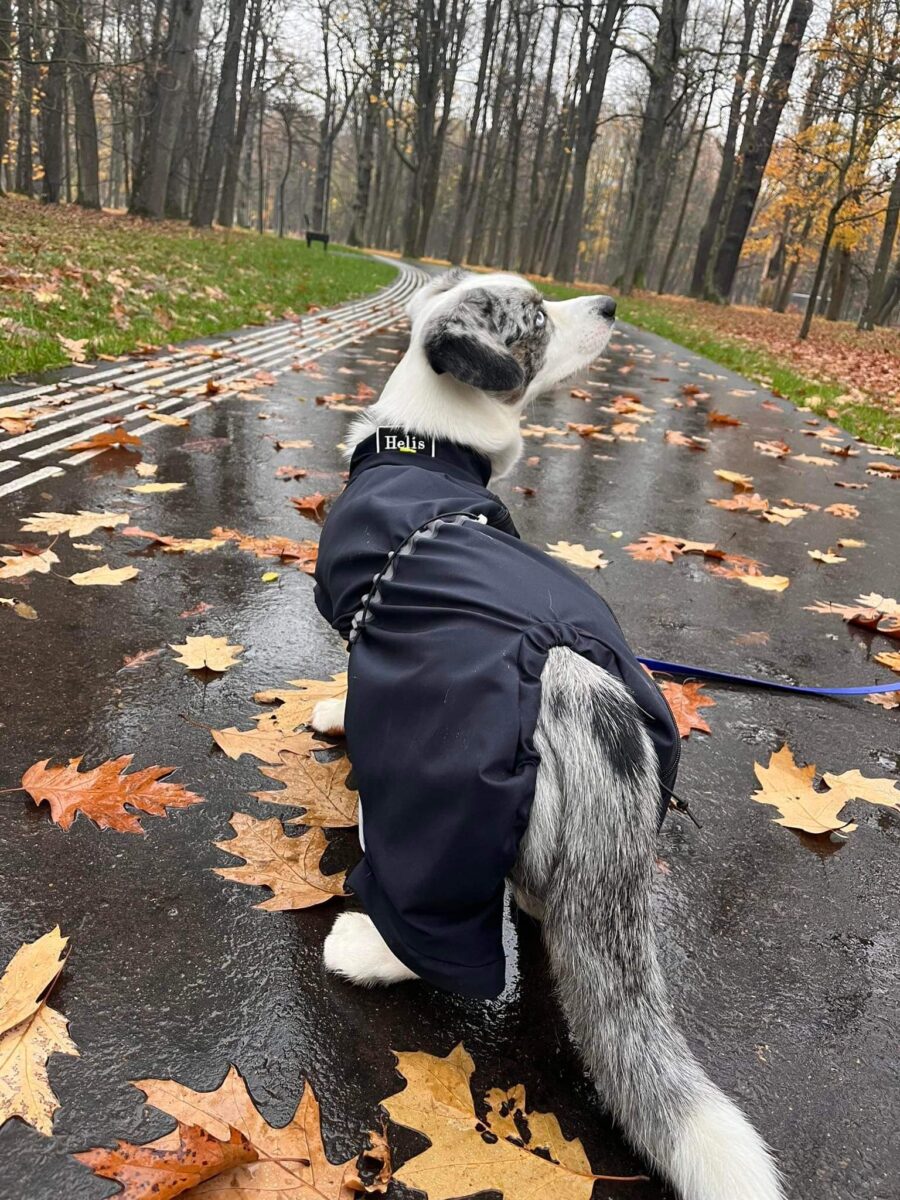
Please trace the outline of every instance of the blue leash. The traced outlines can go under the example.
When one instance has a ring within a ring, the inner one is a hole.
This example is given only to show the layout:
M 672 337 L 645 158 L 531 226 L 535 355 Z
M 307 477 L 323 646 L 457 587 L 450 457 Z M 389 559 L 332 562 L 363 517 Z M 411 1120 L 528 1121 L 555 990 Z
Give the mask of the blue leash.
M 727 683 L 734 683 L 800 694 L 827 696 L 851 696 L 900 691 L 900 678 L 893 682 L 853 687 L 810 687 L 787 684 L 753 677 L 734 674 L 698 667 L 638 656 L 638 661 L 651 670 Z

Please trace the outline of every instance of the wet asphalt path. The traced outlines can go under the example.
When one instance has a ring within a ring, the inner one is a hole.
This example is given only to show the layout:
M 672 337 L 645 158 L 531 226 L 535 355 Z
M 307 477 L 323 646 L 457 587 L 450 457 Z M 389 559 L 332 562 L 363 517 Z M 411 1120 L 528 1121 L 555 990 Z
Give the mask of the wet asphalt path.
M 226 547 L 206 555 L 167 554 L 115 530 L 79 538 L 103 550 L 80 550 L 60 536 L 54 573 L 1 582 L 0 593 L 34 606 L 36 622 L 3 610 L 3 787 L 14 787 L 32 762 L 83 755 L 87 766 L 130 752 L 137 766 L 168 763 L 207 803 L 144 821 L 146 837 L 99 831 L 82 816 L 65 833 L 22 794 L 0 796 L 0 961 L 59 922 L 73 949 L 54 996 L 82 1056 L 52 1058 L 49 1075 L 61 1103 L 52 1140 L 13 1119 L 0 1132 L 0 1195 L 17 1200 L 98 1200 L 116 1190 L 71 1160 L 68 1152 L 165 1133 L 171 1122 L 144 1104 L 128 1079 L 171 1077 L 204 1091 L 219 1084 L 230 1062 L 239 1067 L 267 1120 L 279 1126 L 292 1114 L 304 1075 L 315 1085 L 332 1160 L 356 1153 L 383 1097 L 398 1089 L 391 1048 L 447 1053 L 461 1039 L 476 1060 L 475 1091 L 523 1082 L 532 1108 L 557 1112 L 566 1135 L 582 1137 L 595 1171 L 618 1175 L 641 1169 L 592 1098 L 554 1007 L 537 937 L 528 923 L 507 926 L 510 979 L 500 999 L 482 1004 L 412 986 L 366 995 L 323 976 L 320 946 L 339 904 L 293 913 L 254 909 L 270 893 L 221 879 L 211 869 L 237 862 L 211 844 L 229 836 L 228 818 L 235 809 L 257 816 L 292 815 L 248 795 L 268 785 L 249 756 L 232 762 L 214 747 L 206 728 L 251 727 L 255 691 L 343 670 L 345 651 L 314 610 L 311 578 L 294 568 Z M 900 774 L 900 714 L 858 700 L 830 701 L 710 686 L 717 706 L 703 712 L 714 732 L 685 742 L 680 781 L 704 830 L 672 817 L 661 833 L 658 897 L 665 965 L 687 1037 L 715 1080 L 737 1098 L 776 1148 L 796 1200 L 897 1200 L 900 1141 L 897 1036 L 900 814 L 858 803 L 848 810 L 860 826 L 844 846 L 815 842 L 772 823 L 773 811 L 753 802 L 754 766 L 787 741 L 801 762 L 884 777 Z M 600 409 L 616 394 L 636 396 L 656 414 L 626 442 L 586 442 L 571 434 L 529 438 L 524 460 L 499 488 L 524 536 L 539 544 L 562 539 L 604 549 L 612 565 L 590 578 L 617 611 L 634 646 L 645 654 L 806 683 L 865 683 L 890 677 L 870 657 L 897 644 L 803 609 L 818 599 L 850 601 L 863 591 L 895 596 L 900 577 L 899 482 L 867 475 L 868 453 L 826 467 L 764 457 L 753 440 L 785 439 L 796 453 L 822 456 L 818 425 L 757 387 L 651 335 L 623 329 L 590 379 L 589 401 L 566 395 L 537 403 L 529 419 L 562 430 L 568 421 L 610 424 L 618 418 Z M 406 341 L 400 324 L 320 356 L 320 377 L 287 369 L 255 389 L 261 400 L 228 395 L 189 414 L 190 427 L 159 427 L 137 452 L 110 450 L 2 495 L 0 538 L 46 545 L 45 535 L 20 533 L 19 520 L 37 511 L 127 510 L 132 524 L 166 535 L 205 536 L 217 525 L 251 533 L 315 539 L 318 528 L 292 508 L 289 497 L 340 489 L 346 412 L 315 404 L 315 396 L 381 386 Z M 648 531 L 713 542 L 792 578 L 788 590 L 770 595 L 709 574 L 694 556 L 669 564 L 632 561 L 623 547 Z M 710 506 L 705 500 L 732 494 L 712 473 L 717 467 L 747 473 L 769 499 L 859 506 L 857 521 L 816 511 L 784 528 Z M 204 682 L 175 662 L 166 645 L 203 632 L 244 645 L 239 667 Z M 118 588 L 76 588 L 63 577 L 103 563 L 138 567 L 140 576 Z M 138 457 L 158 464 L 157 480 L 186 483 L 179 493 L 136 495 Z M 661 1200 L 670 1193 L 653 1183 L 596 1186 L 595 1197 Z M 806 554 L 848 536 L 867 541 L 841 564 L 821 567 Z M 335 871 L 356 859 L 354 831 L 332 831 L 324 867 Z M 60 463 L 63 449 L 28 465 L 0 449 L 11 479 Z M 712 439 L 706 453 L 664 443 L 667 427 Z M 391 1138 L 401 1159 L 425 1142 L 397 1129 Z M 706 426 L 711 407 L 736 415 L 743 427 Z M 276 478 L 284 464 L 308 469 L 304 480 Z M 708 395 L 691 407 L 681 385 L 698 384 Z M 276 449 L 277 440 L 311 440 L 309 448 Z M 868 484 L 866 490 L 838 490 L 835 479 Z M 196 376 L 203 384 L 217 369 L 212 360 Z M 132 668 L 126 659 L 163 648 Z

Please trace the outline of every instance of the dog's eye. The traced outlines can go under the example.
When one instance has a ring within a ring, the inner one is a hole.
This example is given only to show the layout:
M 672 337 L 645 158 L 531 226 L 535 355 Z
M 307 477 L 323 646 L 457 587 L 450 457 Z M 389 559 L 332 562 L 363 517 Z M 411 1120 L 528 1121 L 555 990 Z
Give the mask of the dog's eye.
M 538 328 L 543 327 L 546 321 L 546 313 L 540 309 L 536 311 L 535 319 L 535 323 Z

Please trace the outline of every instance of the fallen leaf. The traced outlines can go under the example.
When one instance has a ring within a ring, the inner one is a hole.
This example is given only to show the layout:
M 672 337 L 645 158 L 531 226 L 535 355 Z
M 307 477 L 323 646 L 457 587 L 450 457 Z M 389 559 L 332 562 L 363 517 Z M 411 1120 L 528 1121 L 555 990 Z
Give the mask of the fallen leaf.
M 214 606 L 200 600 L 192 609 L 186 610 L 179 614 L 181 619 L 185 619 L 200 615 L 212 610 Z
M 852 490 L 864 490 L 868 489 L 869 484 L 841 481 L 836 481 L 835 486 L 845 489 Z
M 130 656 L 124 656 L 122 670 L 129 669 L 136 669 L 159 655 L 163 650 L 162 646 L 142 651 Z
M 466 1197 L 488 1191 L 501 1194 L 511 1200 L 590 1200 L 598 1176 L 593 1174 L 580 1140 L 565 1138 L 553 1113 L 527 1112 L 524 1088 L 520 1085 L 505 1091 L 493 1088 L 485 1097 L 488 1113 L 483 1122 L 476 1111 L 470 1088 L 475 1064 L 461 1043 L 443 1059 L 424 1052 L 396 1052 L 398 1071 L 407 1083 L 405 1089 L 381 1101 L 393 1122 L 425 1134 L 431 1146 L 408 1160 L 395 1176 L 398 1182 L 435 1200 Z
M 893 709 L 900 708 L 900 689 L 894 691 L 874 694 L 865 698 L 867 702 L 889 710 Z
M 163 546 L 164 552 L 171 553 L 205 553 L 218 548 L 227 543 L 225 538 L 182 538 L 171 536 L 160 535 L 136 526 L 129 526 L 119 532 L 124 536 L 145 538 Z
M 567 422 L 567 429 L 578 434 L 581 438 L 589 438 L 594 434 L 602 431 L 603 426 L 594 424 L 571 422 Z
M 277 468 L 275 474 L 276 478 L 280 478 L 292 480 L 296 480 L 305 477 L 308 473 L 307 469 L 300 468 L 295 466 L 282 466 Z
M 708 424 L 714 426 L 718 425 L 727 426 L 741 426 L 743 422 L 729 414 L 713 409 L 707 413 L 707 420 Z
M 259 537 L 243 534 L 236 530 L 216 526 L 212 531 L 212 536 L 236 542 L 241 550 L 253 553 L 257 558 L 279 558 L 285 561 L 295 561 L 299 569 L 308 574 L 313 574 L 318 551 L 318 543 L 311 541 L 298 541 L 280 536 Z
M 783 591 L 790 585 L 790 580 L 787 576 L 775 575 L 770 576 L 759 574 L 760 575 L 743 574 L 738 577 L 740 582 L 759 590 L 777 592 Z
M 815 560 L 829 565 L 846 562 L 847 558 L 839 556 L 830 551 L 824 552 L 819 550 L 807 551 L 810 557 Z
M 874 476 L 880 476 L 895 479 L 900 479 L 900 466 L 885 463 L 871 462 L 866 466 L 866 474 Z
M 347 691 L 347 672 L 341 672 L 326 680 L 312 679 L 291 680 L 284 688 L 266 690 L 255 693 L 254 699 L 258 704 L 277 705 L 274 710 L 261 714 L 255 718 L 261 727 L 270 727 L 285 733 L 292 733 L 310 722 L 313 710 L 320 701 L 343 698 Z
M 185 427 L 190 425 L 190 421 L 186 418 L 155 411 L 149 411 L 144 414 L 148 419 L 165 425 L 179 427 Z
M 244 647 L 240 645 L 229 645 L 227 637 L 213 637 L 209 635 L 188 636 L 184 644 L 169 644 L 171 650 L 179 652 L 176 660 L 192 670 L 208 670 L 216 672 L 224 672 L 235 664 Z
M 732 511 L 765 512 L 769 506 L 769 502 L 757 493 L 748 494 L 743 493 L 728 499 L 708 499 L 706 503 L 725 510 Z
M 743 491 L 753 491 L 753 477 L 723 469 L 718 469 L 714 471 L 715 476 L 722 480 L 731 484 L 736 490 Z
M 65 1018 L 47 1004 L 47 993 L 65 965 L 65 950 L 68 942 L 57 927 L 34 942 L 21 945 L 0 978 L 0 1128 L 12 1117 L 18 1117 L 46 1136 L 51 1136 L 54 1115 L 59 1106 L 48 1079 L 47 1060 L 54 1052 L 78 1057 L 79 1051 L 68 1034 L 68 1024 Z
M 793 462 L 832 468 L 837 465 L 832 460 L 820 457 L 804 455 L 794 455 L 792 459 Z
M 693 730 L 711 733 L 711 729 L 702 717 L 699 710 L 704 707 L 714 706 L 716 702 L 713 698 L 705 694 L 700 694 L 700 689 L 705 685 L 691 680 L 683 684 L 670 681 L 661 681 L 658 685 L 665 697 L 674 716 L 679 733 L 682 738 L 688 738 Z
M 840 518 L 847 519 L 853 519 L 858 518 L 860 514 L 858 508 L 851 504 L 837 503 L 823 509 L 825 512 Z
M 783 441 L 772 440 L 770 441 L 754 441 L 754 448 L 764 455 L 770 457 L 781 459 L 790 455 L 791 451 L 790 447 Z
M 760 803 L 777 807 L 782 815 L 774 822 L 816 835 L 838 829 L 846 833 L 852 832 L 857 825 L 841 821 L 839 813 L 853 799 L 900 810 L 900 788 L 893 780 L 880 778 L 870 780 L 854 769 L 837 775 L 827 773 L 823 775 L 824 790 L 816 790 L 813 785 L 816 769 L 814 765 L 802 767 L 795 763 L 787 744 L 771 756 L 769 765 L 753 764 L 761 788 L 752 797 Z
M 842 538 L 837 540 L 837 544 L 839 547 L 848 549 L 865 547 L 867 543 L 861 540 L 850 538 Z
M 32 620 L 38 619 L 38 613 L 32 606 L 16 598 L 0 597 L 0 606 L 6 607 L 12 610 L 14 614 L 23 619 Z
M 0 979 L 0 1036 L 38 1011 L 41 1004 L 41 996 L 60 973 L 64 964 L 68 938 L 63 937 L 58 926 L 33 942 L 22 944 L 13 956 Z
M 900 652 L 882 652 L 874 656 L 874 661 L 882 665 L 886 666 L 893 671 L 900 673 Z
M 140 477 L 151 478 L 157 474 L 158 468 L 158 463 L 140 462 L 135 465 L 134 470 Z
M 286 786 L 282 790 L 251 793 L 260 801 L 305 808 L 304 814 L 287 822 L 312 827 L 337 828 L 354 827 L 358 822 L 358 793 L 348 788 L 346 784 L 350 763 L 345 756 L 326 762 L 319 762 L 311 753 L 301 754 L 282 751 L 280 765 L 260 768 L 261 774 Z
M 49 758 L 34 764 L 23 775 L 21 786 L 38 806 L 45 801 L 49 803 L 51 820 L 65 830 L 70 828 L 78 813 L 82 813 L 101 828 L 123 832 L 144 833 L 139 816 L 126 810 L 125 805 L 149 815 L 166 816 L 166 808 L 182 808 L 202 802 L 202 798 L 180 786 L 163 780 L 177 768 L 169 766 L 152 766 L 125 774 L 134 757 L 128 753 L 88 771 L 78 771 L 83 757 L 72 758 L 66 766 L 48 767 Z
M 761 518 L 770 522 L 782 525 L 788 525 L 793 521 L 802 518 L 806 516 L 806 509 L 797 507 L 790 508 L 773 506 L 760 513 Z
M 57 339 L 63 349 L 71 360 L 76 363 L 82 363 L 86 361 L 87 355 L 86 348 L 90 342 L 90 338 L 76 339 L 67 338 L 60 334 L 57 334 Z
M 111 568 L 107 563 L 99 567 L 68 577 L 70 582 L 79 586 L 119 586 L 123 583 L 134 578 L 140 573 L 138 569 L 133 567 Z
M 637 561 L 663 561 L 669 563 L 674 562 L 675 558 L 684 554 L 699 554 L 720 560 L 724 556 L 714 543 L 702 543 L 665 535 L 651 533 L 643 535 L 637 542 L 625 547 L 626 551 Z
M 41 512 L 20 520 L 23 531 L 45 533 L 49 535 L 59 535 L 67 533 L 71 539 L 87 536 L 99 528 L 112 529 L 129 521 L 129 513 L 97 512 L 79 510 L 78 514 L 70 514 L 50 512 Z
M 320 520 L 324 514 L 324 507 L 331 498 L 319 492 L 301 497 L 291 497 L 291 504 L 303 515 L 315 520 Z
M 564 541 L 560 541 L 554 544 L 547 543 L 549 554 L 566 562 L 570 565 L 586 569 L 605 569 L 609 564 L 603 557 L 603 551 L 597 549 L 589 550 L 582 544 L 572 544 Z
M 321 872 L 320 861 L 328 845 L 321 828 L 314 828 L 299 837 L 287 837 L 278 817 L 264 820 L 235 811 L 229 821 L 236 834 L 234 838 L 214 844 L 220 849 L 245 860 L 245 864 L 237 867 L 213 868 L 216 874 L 235 882 L 269 888 L 274 896 L 254 907 L 270 911 L 294 910 L 314 906 L 344 894 L 345 871 L 326 876 Z
M 128 446 L 138 446 L 142 443 L 140 438 L 121 428 L 99 432 L 89 439 L 84 441 L 71 444 L 65 448 L 70 451 L 76 451 Z
M 294 733 L 285 732 L 271 726 L 249 730 L 240 730 L 234 727 L 221 730 L 211 730 L 211 735 L 216 743 L 230 759 L 237 760 L 245 753 L 265 762 L 276 765 L 282 762 L 281 756 L 285 751 L 304 755 L 313 749 L 322 749 L 323 745 L 315 740 L 315 735 L 306 732 Z
M 157 1141 L 141 1145 L 118 1141 L 113 1149 L 99 1148 L 73 1154 L 74 1158 L 101 1178 L 114 1180 L 123 1186 L 117 1194 L 127 1200 L 170 1200 L 229 1170 L 258 1161 L 259 1155 L 240 1131 L 230 1130 L 229 1141 L 220 1141 L 199 1127 L 179 1122 L 175 1132 Z
M 275 444 L 276 450 L 289 449 L 307 449 L 313 447 L 313 441 L 306 439 L 295 439 L 293 440 L 276 440 Z
M 0 579 L 20 578 L 31 573 L 50 573 L 52 564 L 60 562 L 54 551 L 48 549 L 40 553 L 24 553 L 12 556 L 0 556 L 0 561 L 4 564 L 0 569 Z
M 97 543 L 73 542 L 73 548 L 91 552 L 97 552 L 102 551 L 103 547 L 102 544 Z
M 667 430 L 664 435 L 664 441 L 669 444 L 673 444 L 697 451 L 707 451 L 709 444 L 709 439 L 702 438 L 695 436 L 688 436 L 676 430 Z
M 356 1157 L 341 1164 L 332 1164 L 326 1156 L 321 1133 L 320 1110 L 311 1086 L 307 1083 L 292 1119 L 282 1128 L 273 1128 L 263 1119 L 250 1096 L 245 1081 L 232 1066 L 220 1087 L 210 1092 L 197 1092 L 172 1080 L 139 1080 L 134 1083 L 147 1097 L 147 1103 L 175 1118 L 179 1123 L 197 1125 L 213 1138 L 226 1142 L 232 1129 L 237 1130 L 258 1153 L 258 1162 L 239 1166 L 219 1183 L 204 1185 L 196 1190 L 196 1199 L 218 1200 L 225 1197 L 242 1200 L 352 1200 L 364 1188 L 360 1181 Z M 387 1164 L 387 1178 L 371 1190 L 384 1190 L 390 1179 L 388 1148 L 375 1136 L 372 1150 L 362 1154 Z
M 150 482 L 131 486 L 127 490 L 139 494 L 151 494 L 178 491 L 184 488 L 186 484 L 182 482 Z

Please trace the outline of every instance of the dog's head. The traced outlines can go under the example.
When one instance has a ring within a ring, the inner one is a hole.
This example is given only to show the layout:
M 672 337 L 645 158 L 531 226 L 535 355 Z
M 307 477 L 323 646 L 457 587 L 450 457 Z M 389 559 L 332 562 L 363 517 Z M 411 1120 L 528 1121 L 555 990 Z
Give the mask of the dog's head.
M 616 304 L 610 297 L 593 295 L 560 302 L 547 301 L 529 281 L 512 274 L 475 275 L 456 269 L 434 280 L 418 293 L 410 304 L 413 340 L 420 343 L 430 368 L 438 375 L 446 374 L 509 405 L 516 404 L 551 390 L 596 359 L 606 347 L 613 325 Z

